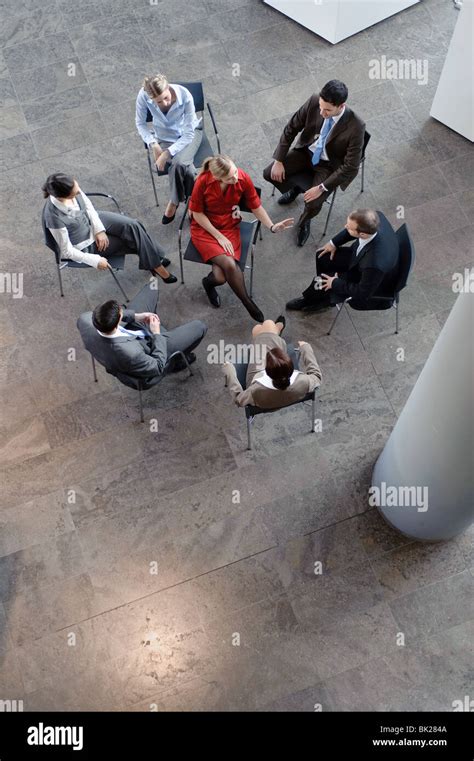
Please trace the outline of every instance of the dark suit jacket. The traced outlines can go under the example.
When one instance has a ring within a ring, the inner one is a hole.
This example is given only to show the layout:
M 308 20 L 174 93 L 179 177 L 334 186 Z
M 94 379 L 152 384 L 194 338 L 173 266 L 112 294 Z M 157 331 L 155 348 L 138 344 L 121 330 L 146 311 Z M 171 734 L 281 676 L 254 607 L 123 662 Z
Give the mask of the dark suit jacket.
M 331 292 L 343 298 L 352 297 L 351 305 L 355 308 L 362 309 L 374 308 L 376 304 L 373 300 L 368 304 L 367 299 L 381 295 L 391 295 L 397 279 L 398 271 L 399 249 L 397 236 L 390 223 L 379 210 L 380 226 L 375 238 L 365 245 L 359 256 L 355 256 L 360 239 L 351 237 L 345 228 L 332 239 L 333 244 L 339 247 L 350 241 L 355 241 L 350 248 L 351 256 L 348 270 L 342 273 L 333 281 Z M 381 302 L 376 306 L 391 306 Z
M 323 182 L 329 192 L 340 186 L 344 191 L 357 175 L 362 155 L 365 130 L 365 123 L 346 105 L 344 114 L 331 131 L 325 145 L 332 172 Z M 311 145 L 320 133 L 324 120 L 320 113 L 319 106 L 319 93 L 311 96 L 291 118 L 285 127 L 273 156 L 276 160 L 283 161 L 286 156 L 295 137 L 300 133 L 295 148 L 305 147 Z
M 149 334 L 145 339 L 138 339 L 125 334 L 114 338 L 109 338 L 101 336 L 92 323 L 92 312 L 86 312 L 81 315 L 76 323 L 81 334 L 85 348 L 90 352 L 95 359 L 105 367 L 107 371 L 128 385 L 126 375 L 142 380 L 144 389 L 155 384 L 161 375 L 167 359 L 167 340 L 162 334 Z M 141 329 L 148 330 L 145 325 L 135 321 L 135 311 L 130 309 L 124 309 L 123 314 L 122 325 L 128 329 L 134 330 Z

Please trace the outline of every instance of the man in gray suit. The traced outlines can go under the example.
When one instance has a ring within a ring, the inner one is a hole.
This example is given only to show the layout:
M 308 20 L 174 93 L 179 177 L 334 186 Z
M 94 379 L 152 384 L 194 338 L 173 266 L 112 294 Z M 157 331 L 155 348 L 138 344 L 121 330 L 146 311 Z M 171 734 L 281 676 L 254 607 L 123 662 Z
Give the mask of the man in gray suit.
M 167 359 L 173 352 L 183 351 L 189 363 L 194 362 L 196 358 L 192 351 L 201 341 L 207 331 L 207 325 L 199 320 L 194 320 L 171 330 L 165 330 L 157 313 L 158 292 L 153 283 L 149 283 L 132 299 L 128 308 L 123 308 L 116 301 L 110 300 L 96 307 L 93 312 L 86 312 L 79 317 L 77 324 L 85 347 L 99 363 L 105 366 L 106 370 L 123 382 L 127 382 L 127 375 L 142 381 L 142 388 L 148 388 L 157 383 L 163 372 Z M 185 362 L 177 357 L 171 370 L 175 372 L 184 368 Z

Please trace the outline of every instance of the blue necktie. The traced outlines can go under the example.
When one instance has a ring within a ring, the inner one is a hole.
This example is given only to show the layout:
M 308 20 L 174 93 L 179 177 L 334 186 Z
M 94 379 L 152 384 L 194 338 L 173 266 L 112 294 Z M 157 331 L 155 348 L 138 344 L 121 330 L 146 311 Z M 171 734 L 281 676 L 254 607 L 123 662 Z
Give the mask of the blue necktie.
M 325 144 L 328 134 L 334 122 L 333 118 L 331 117 L 326 120 L 320 135 L 318 144 L 316 146 L 312 159 L 312 164 L 316 165 L 319 163 Z

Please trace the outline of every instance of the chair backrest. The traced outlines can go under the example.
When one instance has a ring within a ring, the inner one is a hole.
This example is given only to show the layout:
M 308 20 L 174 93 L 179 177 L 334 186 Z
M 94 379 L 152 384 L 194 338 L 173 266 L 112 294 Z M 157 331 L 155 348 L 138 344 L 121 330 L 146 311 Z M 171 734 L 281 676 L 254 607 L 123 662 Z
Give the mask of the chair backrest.
M 399 292 L 406 286 L 410 272 L 413 266 L 415 259 L 415 251 L 413 243 L 405 222 L 396 232 L 399 248 L 399 259 L 397 280 L 395 286 L 395 293 Z
M 251 209 L 249 209 L 244 200 L 244 197 L 242 196 L 239 202 L 239 207 L 240 211 L 247 212 L 251 212 Z M 255 189 L 257 194 L 260 199 L 261 196 L 261 188 L 255 186 Z
M 53 251 L 58 262 L 59 260 L 59 250 L 56 242 L 54 238 L 49 230 L 46 225 L 45 216 L 46 204 L 45 204 L 42 211 L 42 226 L 44 237 L 45 243 L 48 248 Z
M 198 81 L 196 82 L 179 82 L 175 83 L 184 87 L 190 91 L 193 98 L 195 108 L 196 112 L 200 112 L 204 111 L 204 98 L 203 87 L 202 82 Z M 146 122 L 152 122 L 152 115 L 148 108 L 147 110 Z
M 371 135 L 366 131 L 365 130 L 364 137 L 363 148 L 362 153 L 361 160 L 364 160 L 367 146 L 371 138 Z

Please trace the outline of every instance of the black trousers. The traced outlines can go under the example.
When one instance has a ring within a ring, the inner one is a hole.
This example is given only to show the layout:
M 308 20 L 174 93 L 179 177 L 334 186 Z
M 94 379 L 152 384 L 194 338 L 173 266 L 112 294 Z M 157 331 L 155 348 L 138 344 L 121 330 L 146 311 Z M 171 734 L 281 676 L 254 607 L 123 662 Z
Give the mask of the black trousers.
M 329 162 L 321 160 L 318 165 L 313 166 L 311 161 L 313 153 L 306 147 L 290 150 L 282 163 L 285 168 L 285 180 L 280 183 L 271 178 L 271 170 L 273 163 L 266 167 L 263 173 L 264 179 L 271 183 L 282 193 L 297 187 L 304 191 L 321 183 L 334 171 Z M 303 212 L 298 221 L 298 226 L 318 215 L 330 192 L 324 192 L 318 198 L 305 204 Z
M 348 270 L 352 256 L 352 246 L 342 246 L 337 248 L 332 260 L 329 254 L 326 254 L 322 257 L 316 259 L 316 265 L 317 275 L 326 274 L 332 276 L 337 273 L 340 274 Z M 339 303 L 346 298 L 330 291 L 314 290 L 314 277 L 310 284 L 302 295 L 309 304 L 327 303 L 328 305 Z

